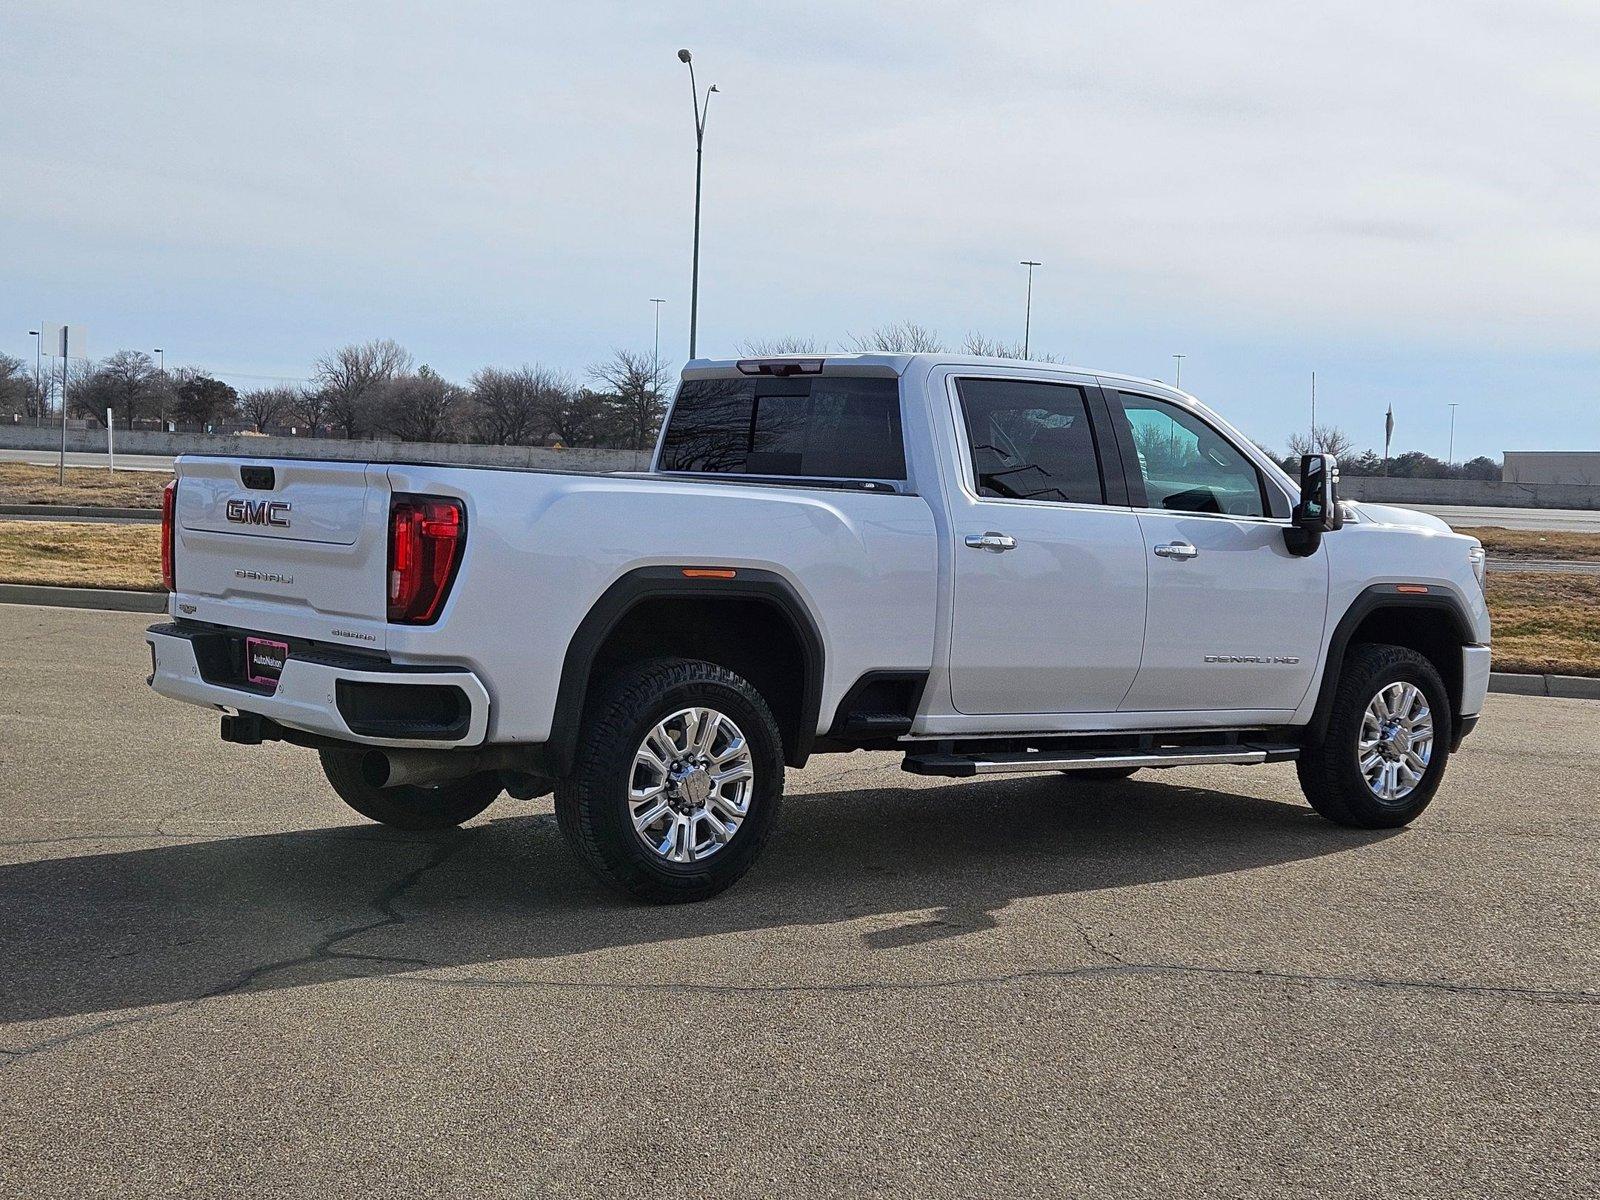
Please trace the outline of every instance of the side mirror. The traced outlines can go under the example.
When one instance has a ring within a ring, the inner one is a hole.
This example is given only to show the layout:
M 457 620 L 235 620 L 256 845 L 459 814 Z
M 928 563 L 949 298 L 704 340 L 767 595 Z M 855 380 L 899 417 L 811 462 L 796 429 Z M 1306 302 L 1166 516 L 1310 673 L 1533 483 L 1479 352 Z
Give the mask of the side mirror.
M 1323 534 L 1341 528 L 1344 522 L 1338 496 L 1339 471 L 1336 459 L 1331 455 L 1308 454 L 1301 456 L 1300 499 L 1292 511 L 1290 528 L 1286 532 L 1286 543 L 1290 552 L 1298 556 L 1308 556 L 1318 549 Z

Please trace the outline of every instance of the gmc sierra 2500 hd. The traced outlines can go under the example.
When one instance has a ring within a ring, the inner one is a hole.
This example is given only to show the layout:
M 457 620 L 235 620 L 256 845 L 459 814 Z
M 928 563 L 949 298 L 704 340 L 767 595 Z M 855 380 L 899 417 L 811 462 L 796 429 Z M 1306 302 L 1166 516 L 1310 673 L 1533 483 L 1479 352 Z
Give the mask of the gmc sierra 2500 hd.
M 1143 768 L 1292 761 L 1315 810 L 1338 823 L 1381 828 L 1409 823 L 1433 798 L 1450 754 L 1474 725 L 1488 685 L 1489 632 L 1480 544 L 1424 514 L 1338 500 L 1333 460 L 1308 455 L 1297 487 L 1257 446 L 1188 395 L 1152 381 L 1036 363 L 934 355 L 869 354 L 689 363 L 646 474 L 593 475 L 458 466 L 183 456 L 165 498 L 163 555 L 172 620 L 149 629 L 156 692 L 223 711 L 222 737 L 241 744 L 280 739 L 318 750 L 331 785 L 361 815 L 410 830 L 458 825 L 507 792 L 526 799 L 553 790 L 560 828 L 599 878 L 650 901 L 711 896 L 743 875 L 774 828 L 787 766 L 821 752 L 893 748 L 911 772 L 962 777 L 1014 771 L 1116 779 Z

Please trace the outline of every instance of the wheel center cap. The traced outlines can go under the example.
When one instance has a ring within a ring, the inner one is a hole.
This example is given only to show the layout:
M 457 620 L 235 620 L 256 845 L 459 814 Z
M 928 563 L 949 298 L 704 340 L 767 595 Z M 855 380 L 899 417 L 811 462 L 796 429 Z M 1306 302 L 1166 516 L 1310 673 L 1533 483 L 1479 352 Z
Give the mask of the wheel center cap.
M 691 806 L 697 808 L 704 805 L 712 790 L 712 783 L 709 773 L 703 768 L 690 764 L 683 764 L 673 770 L 673 784 L 678 797 Z
M 1409 732 L 1398 722 L 1391 722 L 1384 727 L 1380 747 L 1381 753 L 1390 760 L 1397 760 L 1404 757 L 1411 749 L 1411 740 Z

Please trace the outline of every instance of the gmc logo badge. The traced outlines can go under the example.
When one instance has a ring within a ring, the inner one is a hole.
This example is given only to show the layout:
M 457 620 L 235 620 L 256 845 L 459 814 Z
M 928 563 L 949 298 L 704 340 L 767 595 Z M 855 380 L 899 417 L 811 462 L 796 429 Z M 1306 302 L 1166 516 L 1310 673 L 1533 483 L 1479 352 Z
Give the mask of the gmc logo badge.
M 255 501 L 242 498 L 233 498 L 228 501 L 226 507 L 226 519 L 230 522 L 261 526 L 290 527 L 289 515 L 292 508 L 289 502 Z

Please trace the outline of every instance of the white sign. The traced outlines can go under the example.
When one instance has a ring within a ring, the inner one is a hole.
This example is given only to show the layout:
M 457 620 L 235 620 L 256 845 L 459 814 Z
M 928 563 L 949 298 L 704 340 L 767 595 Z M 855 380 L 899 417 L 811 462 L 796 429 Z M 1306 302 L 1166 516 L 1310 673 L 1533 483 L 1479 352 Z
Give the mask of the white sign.
M 88 358 L 85 326 L 77 325 L 47 324 L 42 325 L 41 341 L 43 353 L 52 357 L 68 357 L 76 359 Z

